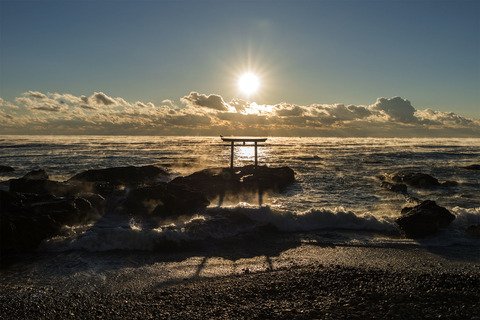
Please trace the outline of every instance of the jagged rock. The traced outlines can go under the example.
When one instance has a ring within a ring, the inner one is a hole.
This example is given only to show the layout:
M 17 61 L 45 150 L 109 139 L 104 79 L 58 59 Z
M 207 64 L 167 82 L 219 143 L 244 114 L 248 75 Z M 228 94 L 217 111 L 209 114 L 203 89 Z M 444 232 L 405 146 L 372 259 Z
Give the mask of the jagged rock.
M 82 198 L 76 197 L 65 197 L 61 198 L 50 195 L 41 195 L 12 193 L 0 190 L 0 223 L 1 227 L 0 242 L 1 253 L 30 251 L 34 250 L 40 243 L 43 239 L 57 235 L 60 231 L 62 226 L 67 224 L 70 225 L 87 221 L 98 217 L 97 213 L 88 201 Z
M 466 230 L 467 234 L 471 236 L 471 237 L 480 238 L 480 224 L 470 225 Z
M 407 187 L 405 184 L 393 183 L 392 183 L 384 181 L 381 183 L 381 187 L 389 190 L 394 192 L 398 192 L 404 194 L 408 193 L 407 192 Z
M 0 165 L 0 173 L 11 172 L 15 171 L 16 170 L 12 167 L 8 166 Z
M 388 176 L 390 180 L 396 183 L 404 183 L 410 186 L 418 187 L 423 188 L 428 188 L 434 186 L 440 186 L 439 180 L 427 174 L 422 173 L 406 172 L 396 172 Z
M 91 204 L 94 209 L 96 209 L 99 214 L 103 214 L 105 212 L 106 206 L 106 199 L 100 195 L 99 194 L 91 193 L 79 193 L 78 196 L 79 197 L 86 200 Z
M 402 216 L 396 220 L 396 222 L 407 237 L 417 238 L 426 236 L 435 233 L 438 229 L 447 227 L 455 218 L 455 216 L 449 212 L 446 208 L 438 206 L 435 201 L 427 200 L 414 207 L 406 207 L 401 210 Z
M 162 218 L 184 215 L 188 215 L 205 209 L 210 203 L 203 193 L 186 189 L 182 187 L 165 183 L 160 183 L 154 186 L 139 188 L 130 191 L 124 205 L 131 213 L 139 215 L 150 215 Z
M 480 164 L 472 164 L 474 165 L 470 165 L 463 167 L 464 169 L 473 170 L 480 170 Z
M 31 180 L 49 180 L 49 176 L 48 175 L 44 169 L 40 169 L 38 170 L 33 170 L 28 173 L 24 176 L 23 175 L 22 179 Z
M 257 166 L 250 165 L 238 168 L 235 168 L 233 172 L 228 168 L 221 168 L 207 169 L 197 172 L 185 177 L 179 177 L 170 182 L 170 184 L 179 186 L 204 193 L 211 200 L 217 196 L 222 195 L 226 193 L 249 192 L 272 190 L 280 193 L 285 187 L 294 182 L 294 171 L 288 167 L 272 168 L 265 166 Z
M 169 174 L 163 169 L 156 166 L 150 165 L 139 167 L 132 166 L 124 167 L 118 167 L 102 169 L 92 169 L 78 174 L 69 179 L 68 182 L 93 182 L 100 183 L 105 182 L 114 185 L 124 185 L 129 186 L 143 184 L 155 181 Z

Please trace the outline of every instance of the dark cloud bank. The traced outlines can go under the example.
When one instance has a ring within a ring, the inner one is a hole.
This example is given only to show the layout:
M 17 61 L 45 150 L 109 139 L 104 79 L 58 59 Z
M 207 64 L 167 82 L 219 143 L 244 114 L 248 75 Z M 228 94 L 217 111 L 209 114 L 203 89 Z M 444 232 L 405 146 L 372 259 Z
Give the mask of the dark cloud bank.
M 388 137 L 480 137 L 480 120 L 466 118 L 451 112 L 442 112 L 429 109 L 419 111 L 407 100 L 399 97 L 387 98 L 379 98 L 372 105 L 314 104 L 305 106 L 285 103 L 273 105 L 262 105 L 238 99 L 227 102 L 219 95 L 213 94 L 207 95 L 195 92 L 181 98 L 179 106 L 170 100 L 165 100 L 159 105 L 148 102 L 128 102 L 119 97 L 111 97 L 102 92 L 96 92 L 89 96 L 75 96 L 70 94 L 48 93 L 29 91 L 12 101 L 7 101 L 0 98 L 0 134 L 106 134 L 131 135 L 231 135 L 303 136 Z

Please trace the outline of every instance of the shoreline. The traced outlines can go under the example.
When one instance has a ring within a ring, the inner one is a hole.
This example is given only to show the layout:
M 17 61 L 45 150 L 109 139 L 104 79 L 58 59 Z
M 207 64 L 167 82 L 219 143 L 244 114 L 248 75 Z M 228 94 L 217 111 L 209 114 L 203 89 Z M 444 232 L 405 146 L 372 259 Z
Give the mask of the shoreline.
M 150 318 L 248 318 L 307 319 L 313 318 L 338 319 L 344 318 L 399 319 L 439 318 L 454 319 L 478 319 L 480 315 L 480 259 L 474 251 L 466 256 L 453 247 L 438 247 L 438 251 L 422 247 L 394 247 L 332 246 L 304 243 L 283 251 L 250 249 L 244 246 L 238 247 L 241 252 L 228 256 L 227 248 L 203 251 L 166 254 L 155 252 L 114 252 L 98 253 L 76 252 L 40 255 L 35 262 L 14 265 L 0 270 L 1 278 L 0 296 L 1 318 L 8 319 L 25 317 L 36 318 Z

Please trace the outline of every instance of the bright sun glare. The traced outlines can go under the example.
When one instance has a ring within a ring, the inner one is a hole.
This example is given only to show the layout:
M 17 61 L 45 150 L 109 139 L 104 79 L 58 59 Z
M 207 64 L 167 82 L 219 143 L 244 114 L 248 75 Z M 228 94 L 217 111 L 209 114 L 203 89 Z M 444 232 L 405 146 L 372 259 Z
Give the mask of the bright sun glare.
M 244 93 L 248 95 L 255 93 L 258 89 L 260 85 L 260 82 L 258 77 L 254 74 L 249 72 L 244 74 L 239 78 L 238 85 L 240 90 Z

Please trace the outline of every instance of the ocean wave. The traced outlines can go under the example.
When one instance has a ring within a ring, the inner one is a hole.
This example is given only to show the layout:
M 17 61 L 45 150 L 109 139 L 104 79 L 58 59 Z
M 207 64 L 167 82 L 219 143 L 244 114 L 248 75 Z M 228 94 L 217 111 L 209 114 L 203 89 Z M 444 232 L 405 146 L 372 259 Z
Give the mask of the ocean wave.
M 340 208 L 336 210 L 314 209 L 298 213 L 276 211 L 269 207 L 236 206 L 229 208 L 209 208 L 204 215 L 198 215 L 187 221 L 155 227 L 144 227 L 132 218 L 128 225 L 106 227 L 102 226 L 76 226 L 66 227 L 64 235 L 51 238 L 44 241 L 40 247 L 40 251 L 52 251 L 57 252 L 75 250 L 99 251 L 124 250 L 137 250 L 150 251 L 186 247 L 197 245 L 206 240 L 217 241 L 255 233 L 260 236 L 266 230 L 278 232 L 305 232 L 330 229 L 373 231 L 392 231 L 396 229 L 392 221 L 388 219 L 380 220 L 369 214 L 356 215 L 355 213 Z

